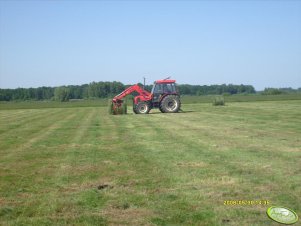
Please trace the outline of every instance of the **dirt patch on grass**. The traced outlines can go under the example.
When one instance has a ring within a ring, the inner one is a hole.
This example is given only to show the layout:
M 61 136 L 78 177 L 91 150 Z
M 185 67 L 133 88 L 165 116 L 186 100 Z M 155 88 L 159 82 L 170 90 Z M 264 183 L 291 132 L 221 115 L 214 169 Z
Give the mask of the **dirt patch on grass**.
M 106 184 L 101 184 L 97 186 L 97 189 L 100 190 L 106 189 L 110 189 L 115 188 L 113 186 L 105 183 Z
M 70 193 L 73 192 L 78 192 L 89 189 L 107 190 L 112 189 L 115 187 L 115 183 L 112 180 L 112 178 L 106 177 L 100 180 L 96 181 L 91 181 L 83 182 L 82 184 L 78 184 L 72 183 L 74 184 L 70 184 L 66 187 L 59 188 L 60 192 Z
M 16 206 L 20 204 L 21 202 L 19 199 L 18 201 L 14 199 L 10 199 L 2 198 L 0 196 L 0 207 L 5 206 Z

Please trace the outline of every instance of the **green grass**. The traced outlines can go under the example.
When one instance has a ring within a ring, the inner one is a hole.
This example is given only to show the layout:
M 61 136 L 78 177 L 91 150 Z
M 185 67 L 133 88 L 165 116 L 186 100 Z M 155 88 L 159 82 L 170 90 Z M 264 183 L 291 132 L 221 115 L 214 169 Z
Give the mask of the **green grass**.
M 172 114 L 163 114 L 154 109 L 149 115 L 134 115 L 129 107 L 129 115 L 111 115 L 107 113 L 106 100 L 103 107 L 69 106 L 67 102 L 55 108 L 39 108 L 35 102 L 34 109 L 13 109 L 12 105 L 0 111 L 0 225 L 209 225 L 276 225 L 266 215 L 265 210 L 271 205 L 281 205 L 293 209 L 301 216 L 301 100 L 253 102 L 230 102 L 226 101 L 226 106 L 214 107 L 211 102 L 199 104 L 183 104 L 184 113 Z M 224 206 L 225 200 L 269 200 L 269 205 L 237 206 Z
M 4 101 L 0 101 L 0 109 L 31 109 L 52 108 L 62 108 L 83 107 L 100 107 L 107 106 L 108 100 L 106 99 L 95 99 L 93 100 L 80 100 L 64 102 L 54 101 L 48 100 L 50 101 L 10 101 L 8 102 Z
M 0 101 L 0 109 L 31 109 L 52 108 L 60 108 L 83 107 L 102 107 L 107 106 L 108 100 L 113 98 L 103 98 L 105 99 L 83 100 L 78 100 L 66 102 L 50 101 L 9 101 L 11 102 Z M 277 101 L 284 100 L 282 101 L 293 100 L 301 100 L 301 96 L 300 92 L 295 94 L 268 95 L 253 94 L 245 95 L 235 95 L 225 96 L 225 102 L 244 102 L 265 101 Z M 216 95 L 194 96 L 189 96 L 185 95 L 180 97 L 183 104 L 202 103 L 212 103 Z M 127 100 L 128 105 L 132 105 L 132 100 Z
M 225 101 L 226 103 L 231 102 L 244 102 L 265 101 L 277 101 L 284 100 L 282 101 L 291 100 L 301 100 L 301 96 L 300 92 L 295 94 L 289 94 L 273 95 L 269 95 L 251 94 L 243 95 L 237 94 L 239 95 L 233 95 L 225 96 Z M 181 101 L 186 104 L 197 103 L 212 103 L 212 102 L 216 96 L 217 95 L 207 95 L 203 96 L 183 96 L 181 97 Z

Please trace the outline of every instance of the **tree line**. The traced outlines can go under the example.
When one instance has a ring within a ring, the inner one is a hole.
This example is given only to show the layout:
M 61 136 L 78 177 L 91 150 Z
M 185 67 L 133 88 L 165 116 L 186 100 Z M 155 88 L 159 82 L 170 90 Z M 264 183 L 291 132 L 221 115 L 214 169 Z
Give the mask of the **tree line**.
M 0 101 L 25 100 L 50 100 L 67 101 L 71 99 L 79 99 L 102 98 L 111 97 L 123 91 L 127 87 L 120 82 L 93 82 L 89 84 L 79 85 L 74 85 L 54 87 L 49 87 L 27 88 L 5 89 L 0 89 Z
M 266 88 L 261 92 L 259 92 L 263 95 L 275 95 L 291 93 L 301 93 L 301 88 L 295 89 L 288 87 L 290 88 Z
M 93 82 L 89 84 L 54 87 L 23 88 L 9 89 L 0 89 L 0 101 L 30 100 L 50 100 L 67 101 L 71 99 L 80 99 L 103 98 L 112 97 L 121 92 L 131 85 L 124 85 L 123 83 L 114 81 L 115 82 Z M 199 85 L 179 84 L 178 88 L 181 95 L 222 95 L 245 94 L 252 94 L 257 93 L 252 85 L 235 85 L 231 84 L 213 85 Z M 297 90 L 290 88 L 279 89 L 267 88 L 261 94 L 278 94 L 290 92 L 301 92 L 301 87 Z M 146 85 L 145 89 L 151 92 L 152 85 Z

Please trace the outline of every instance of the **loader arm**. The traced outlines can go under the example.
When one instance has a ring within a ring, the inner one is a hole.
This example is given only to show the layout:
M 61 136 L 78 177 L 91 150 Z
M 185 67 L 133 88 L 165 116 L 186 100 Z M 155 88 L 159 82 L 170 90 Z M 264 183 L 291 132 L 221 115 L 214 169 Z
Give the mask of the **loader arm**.
M 149 99 L 149 97 L 150 99 L 152 94 L 147 91 L 143 89 L 137 84 L 132 86 L 131 86 L 124 90 L 124 91 L 117 95 L 113 98 L 113 102 L 118 103 L 116 102 L 120 102 L 123 98 L 132 93 L 136 91 L 138 94 L 144 97 Z

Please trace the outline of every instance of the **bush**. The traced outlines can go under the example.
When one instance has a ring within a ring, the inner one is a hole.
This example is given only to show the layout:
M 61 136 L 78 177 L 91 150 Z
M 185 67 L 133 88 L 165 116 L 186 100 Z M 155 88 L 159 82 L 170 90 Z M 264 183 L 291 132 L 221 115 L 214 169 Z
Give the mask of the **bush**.
M 213 106 L 224 106 L 225 104 L 225 100 L 223 96 L 215 96 L 213 100 Z
M 263 92 L 260 94 L 265 95 L 277 95 L 284 94 L 287 93 L 282 90 L 274 88 L 265 88 Z

